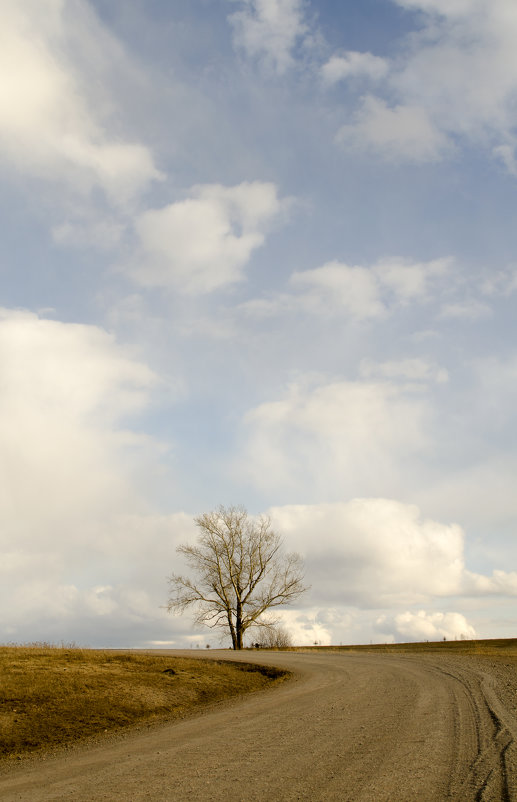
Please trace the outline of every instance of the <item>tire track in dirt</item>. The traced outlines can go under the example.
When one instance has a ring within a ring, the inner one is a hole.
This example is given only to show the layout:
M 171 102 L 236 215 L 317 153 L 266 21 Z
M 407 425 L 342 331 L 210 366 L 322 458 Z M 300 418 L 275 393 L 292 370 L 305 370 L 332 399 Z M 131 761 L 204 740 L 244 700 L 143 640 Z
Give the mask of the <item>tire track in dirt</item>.
M 515 719 L 500 701 L 492 676 L 470 659 L 357 653 L 253 653 L 253 662 L 280 666 L 296 673 L 294 679 L 276 688 L 221 705 L 192 718 L 113 739 L 88 749 L 78 748 L 56 758 L 24 764 L 0 776 L 0 798 L 5 802 L 29 802 L 114 800 L 168 802 L 191 800 L 226 802 L 291 802 L 295 800 L 354 802 L 445 802 L 517 802 L 517 781 L 512 768 L 515 746 Z M 250 654 L 220 652 L 209 656 L 250 662 Z
M 452 680 L 451 690 L 455 700 L 454 707 L 457 719 L 456 732 L 457 742 L 472 740 L 475 735 L 476 747 L 476 755 L 466 776 L 458 782 L 451 781 L 450 797 L 458 799 L 474 795 L 475 802 L 510 802 L 517 797 L 515 785 L 511 780 L 508 762 L 508 751 L 516 742 L 516 723 L 513 717 L 504 707 L 496 694 L 494 678 L 485 672 L 471 669 L 461 657 L 459 661 L 449 663 L 448 669 L 443 664 L 448 661 L 441 659 L 441 665 L 433 665 L 433 670 L 441 673 Z M 471 726 L 466 721 L 466 711 L 470 711 Z M 458 750 L 459 754 L 466 751 L 459 746 Z M 459 701 L 462 694 L 465 702 Z
M 510 802 L 517 797 L 517 791 L 511 769 L 515 762 L 508 759 L 515 754 L 515 748 L 517 741 L 517 727 L 514 717 L 506 710 L 497 696 L 494 678 L 484 672 L 479 672 L 478 677 L 479 689 L 480 693 L 472 697 L 482 699 L 485 706 L 480 712 L 480 716 L 488 714 L 494 727 L 490 738 L 485 739 L 473 769 L 479 788 L 477 798 L 479 802 Z

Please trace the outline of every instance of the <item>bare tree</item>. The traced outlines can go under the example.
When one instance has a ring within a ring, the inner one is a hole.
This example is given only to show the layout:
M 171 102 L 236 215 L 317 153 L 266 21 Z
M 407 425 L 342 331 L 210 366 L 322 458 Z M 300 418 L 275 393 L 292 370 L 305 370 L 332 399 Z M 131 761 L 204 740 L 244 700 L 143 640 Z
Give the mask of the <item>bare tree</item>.
M 233 649 L 242 649 L 244 632 L 251 626 L 261 626 L 264 613 L 276 607 L 290 603 L 306 590 L 303 581 L 303 561 L 297 553 L 281 554 L 282 538 L 272 529 L 270 519 L 264 516 L 257 519 L 251 518 L 243 507 L 222 507 L 195 518 L 199 533 L 196 545 L 180 545 L 177 550 L 195 574 L 195 578 L 174 574 L 169 578 L 170 592 L 167 607 L 168 612 L 181 613 L 193 607 L 196 623 L 227 630 L 231 636 Z M 273 619 L 269 617 L 263 626 L 270 626 Z

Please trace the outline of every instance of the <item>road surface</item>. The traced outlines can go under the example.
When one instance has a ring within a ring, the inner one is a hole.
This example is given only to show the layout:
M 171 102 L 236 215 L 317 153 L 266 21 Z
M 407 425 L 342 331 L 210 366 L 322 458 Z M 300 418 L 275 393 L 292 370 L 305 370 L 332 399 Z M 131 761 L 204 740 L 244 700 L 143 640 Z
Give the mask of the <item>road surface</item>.
M 293 670 L 295 678 L 274 688 L 222 704 L 186 720 L 146 729 L 43 760 L 24 762 L 0 776 L 0 799 L 4 802 L 46 802 L 50 800 L 141 802 L 197 802 L 289 802 L 296 800 L 355 802 L 443 802 L 447 800 L 486 802 L 517 801 L 517 721 L 510 701 L 515 693 L 515 668 L 510 665 L 493 674 L 489 662 L 461 656 L 391 655 L 371 653 L 276 653 L 212 651 L 209 657 L 269 663 Z

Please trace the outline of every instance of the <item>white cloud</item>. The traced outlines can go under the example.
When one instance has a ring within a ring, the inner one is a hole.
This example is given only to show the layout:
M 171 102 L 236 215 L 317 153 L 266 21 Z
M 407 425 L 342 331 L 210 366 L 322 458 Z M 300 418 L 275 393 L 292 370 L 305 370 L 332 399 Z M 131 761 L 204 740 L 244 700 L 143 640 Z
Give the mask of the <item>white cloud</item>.
M 389 159 L 418 162 L 435 161 L 448 155 L 463 138 L 483 147 L 502 161 L 511 174 L 515 172 L 515 128 L 517 121 L 514 98 L 517 87 L 517 55 L 514 44 L 517 31 L 517 17 L 513 0 L 394 0 L 402 7 L 422 12 L 420 29 L 407 37 L 398 59 L 392 61 L 387 81 L 390 102 L 384 97 L 367 96 L 358 111 L 354 122 L 341 128 L 339 139 L 349 146 L 371 149 Z
M 375 274 L 366 267 L 358 266 L 349 266 L 340 262 L 334 261 L 315 269 L 296 272 L 291 276 L 290 283 L 295 287 L 308 287 L 309 291 L 300 299 L 305 306 L 313 307 L 313 311 L 328 312 L 329 308 L 336 307 L 345 311 L 355 318 L 362 319 L 382 316 L 386 311 L 381 296 L 379 285 Z
M 356 112 L 354 122 L 340 127 L 335 140 L 344 147 L 350 147 L 356 149 L 371 149 L 388 159 L 396 161 L 403 160 L 418 162 L 431 162 L 440 160 L 449 146 L 446 136 L 435 127 L 427 111 L 423 108 L 416 105 L 400 104 L 390 108 L 383 99 L 369 95 L 363 98 L 361 108 Z
M 368 495 L 383 487 L 385 492 L 400 492 L 400 466 L 427 447 L 427 437 L 429 408 L 426 399 L 391 382 L 342 381 L 311 387 L 300 383 L 292 385 L 281 399 L 261 404 L 249 412 L 245 419 L 246 443 L 237 464 L 239 475 L 248 477 L 258 487 L 279 492 L 302 493 L 313 498 L 333 498 L 344 489 L 355 494 Z
M 322 79 L 325 85 L 331 86 L 341 81 L 354 77 L 364 77 L 374 80 L 379 80 L 387 74 L 388 70 L 388 63 L 385 59 L 375 56 L 368 52 L 348 51 L 342 55 L 333 55 L 320 69 Z
M 432 360 L 418 357 L 398 360 L 363 360 L 359 366 L 359 380 L 331 381 L 320 376 L 300 375 L 295 383 L 249 410 L 239 431 L 241 443 L 234 464 L 234 473 L 274 499 L 313 502 L 339 500 L 345 491 L 348 496 L 383 496 L 410 499 L 446 519 L 458 520 L 476 532 L 493 531 L 500 534 L 496 554 L 503 554 L 503 532 L 511 541 L 511 524 L 517 509 L 512 483 L 516 468 L 513 441 L 517 392 L 516 359 L 485 359 L 463 366 L 459 375 L 455 367 L 449 372 Z M 449 412 L 442 404 L 444 398 L 455 400 Z M 491 561 L 491 569 L 500 567 L 497 556 Z M 447 470 L 440 468 L 445 458 Z
M 217 184 L 196 186 L 192 189 L 189 198 L 162 208 L 145 212 L 136 220 L 136 229 L 140 244 L 140 251 L 135 261 L 129 268 L 134 279 L 144 286 L 174 287 L 190 294 L 206 293 L 240 280 L 244 268 L 254 251 L 264 243 L 267 229 L 286 207 L 287 202 L 279 199 L 274 184 L 256 181 L 228 187 Z
M 426 300 L 429 296 L 435 283 L 448 274 L 453 264 L 453 259 L 446 257 L 424 262 L 411 262 L 397 258 L 390 258 L 381 260 L 374 266 L 379 282 L 393 293 L 401 303 L 407 303 L 415 299 Z
M 292 273 L 290 284 L 296 289 L 301 288 L 302 292 L 290 297 L 286 294 L 267 304 L 255 302 L 246 307 L 255 314 L 271 314 L 275 311 L 300 308 L 304 312 L 320 313 L 325 315 L 344 312 L 353 319 L 362 320 L 383 317 L 398 306 L 404 306 L 412 302 L 424 303 L 430 300 L 451 269 L 454 260 L 446 257 L 426 262 L 414 262 L 399 258 L 384 258 L 372 266 L 350 265 L 337 261 L 329 262 L 317 268 Z
M 289 548 L 297 550 L 305 557 L 306 579 L 312 587 L 307 599 L 309 606 L 342 610 L 348 607 L 395 610 L 409 606 L 427 604 L 447 597 L 466 598 L 490 595 L 512 598 L 517 594 L 517 572 L 494 571 L 491 577 L 473 573 L 465 568 L 465 534 L 460 526 L 423 518 L 418 507 L 387 498 L 355 498 L 347 503 L 275 506 L 269 511 L 274 525 L 282 533 Z
M 417 612 L 407 611 L 393 616 L 383 615 L 378 618 L 374 628 L 381 634 L 390 636 L 397 641 L 403 640 L 420 642 L 425 641 L 473 639 L 477 637 L 475 630 L 461 613 L 453 612 L 444 613 L 440 612 L 428 613 L 422 609 Z
M 0 148 L 4 163 L 22 173 L 58 182 L 81 193 L 86 193 L 98 186 L 116 203 L 124 203 L 140 191 L 152 180 L 160 177 L 149 151 L 143 144 L 129 141 L 114 127 L 110 130 L 113 113 L 113 99 L 107 96 L 105 87 L 113 63 L 123 58 L 119 43 L 107 33 L 86 2 L 79 0 L 30 0 L 21 4 L 15 0 L 4 0 L 0 14 L 0 69 L 3 79 L 0 83 Z M 92 86 L 100 90 L 97 96 L 92 95 Z M 91 80 L 99 72 L 98 81 Z
M 466 572 L 465 589 L 466 592 L 476 596 L 483 595 L 498 595 L 517 596 L 517 571 L 506 572 L 498 569 L 493 571 L 491 576 L 484 576 L 470 572 Z
M 295 505 L 274 508 L 270 511 L 274 523 L 284 535 L 290 547 L 295 547 L 306 557 L 307 577 L 313 588 L 310 603 L 320 604 L 379 608 L 421 603 L 433 597 L 455 595 L 461 592 L 464 570 L 464 534 L 460 526 L 422 519 L 419 508 L 388 499 L 363 498 L 336 504 Z
M 517 83 L 517 58 L 513 44 L 517 25 L 517 18 L 512 0 L 492 0 L 488 2 L 476 0 L 475 4 L 467 3 L 416 2 L 412 5 L 430 15 L 421 33 L 413 38 L 413 45 L 407 61 L 393 79 L 394 85 L 407 102 L 416 102 L 429 109 L 437 126 L 442 130 L 475 138 L 491 133 L 507 134 L 513 125 L 512 101 Z
M 15 539 L 22 529 L 28 535 L 53 520 L 80 519 L 82 515 L 92 515 L 132 493 L 128 488 L 129 477 L 123 466 L 133 448 L 138 448 L 139 438 L 120 424 L 125 418 L 142 410 L 157 379 L 148 368 L 124 352 L 107 333 L 95 327 L 39 319 L 33 314 L 3 310 L 0 316 L 0 362 L 2 366 L 2 393 L 0 399 L 0 441 L 3 456 L 0 507 L 4 533 Z M 145 452 L 145 440 L 141 439 L 142 452 Z
M 280 625 L 288 632 L 294 645 L 331 645 L 332 641 L 332 628 L 337 625 L 346 626 L 350 619 L 350 615 L 336 610 L 305 609 L 302 611 L 285 608 L 279 612 Z
M 294 63 L 293 51 L 299 41 L 308 31 L 304 18 L 305 0 L 239 0 L 241 9 L 231 14 L 229 20 L 234 30 L 234 43 L 250 57 L 262 60 L 266 67 L 280 75 L 286 72 Z
M 190 515 L 151 516 L 148 512 L 149 500 L 157 485 L 166 481 L 170 493 L 170 477 L 163 477 L 160 466 L 162 446 L 130 428 L 130 420 L 150 407 L 151 396 L 162 384 L 149 368 L 118 344 L 110 334 L 96 327 L 39 319 L 35 314 L 2 310 L 0 314 L 0 362 L 1 366 L 0 429 L 0 632 L 3 639 L 23 640 L 41 638 L 73 640 L 79 643 L 130 644 L 163 632 L 167 625 L 161 608 L 167 594 L 166 577 L 172 568 L 177 540 L 191 537 L 195 528 Z

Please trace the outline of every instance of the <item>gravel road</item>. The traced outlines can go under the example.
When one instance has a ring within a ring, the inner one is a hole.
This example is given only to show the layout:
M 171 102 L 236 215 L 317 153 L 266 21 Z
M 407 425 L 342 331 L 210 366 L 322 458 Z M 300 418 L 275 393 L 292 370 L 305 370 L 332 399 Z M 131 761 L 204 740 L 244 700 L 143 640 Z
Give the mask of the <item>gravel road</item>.
M 147 729 L 44 760 L 25 762 L 0 775 L 0 798 L 5 802 L 46 802 L 50 800 L 141 802 L 223 801 L 228 802 L 285 802 L 292 800 L 374 802 L 443 802 L 447 800 L 486 802 L 517 801 L 517 764 L 516 665 L 462 656 L 392 655 L 369 653 L 233 653 L 213 650 L 209 657 L 269 663 L 293 670 L 295 678 L 270 690 L 225 703 L 186 720 Z

